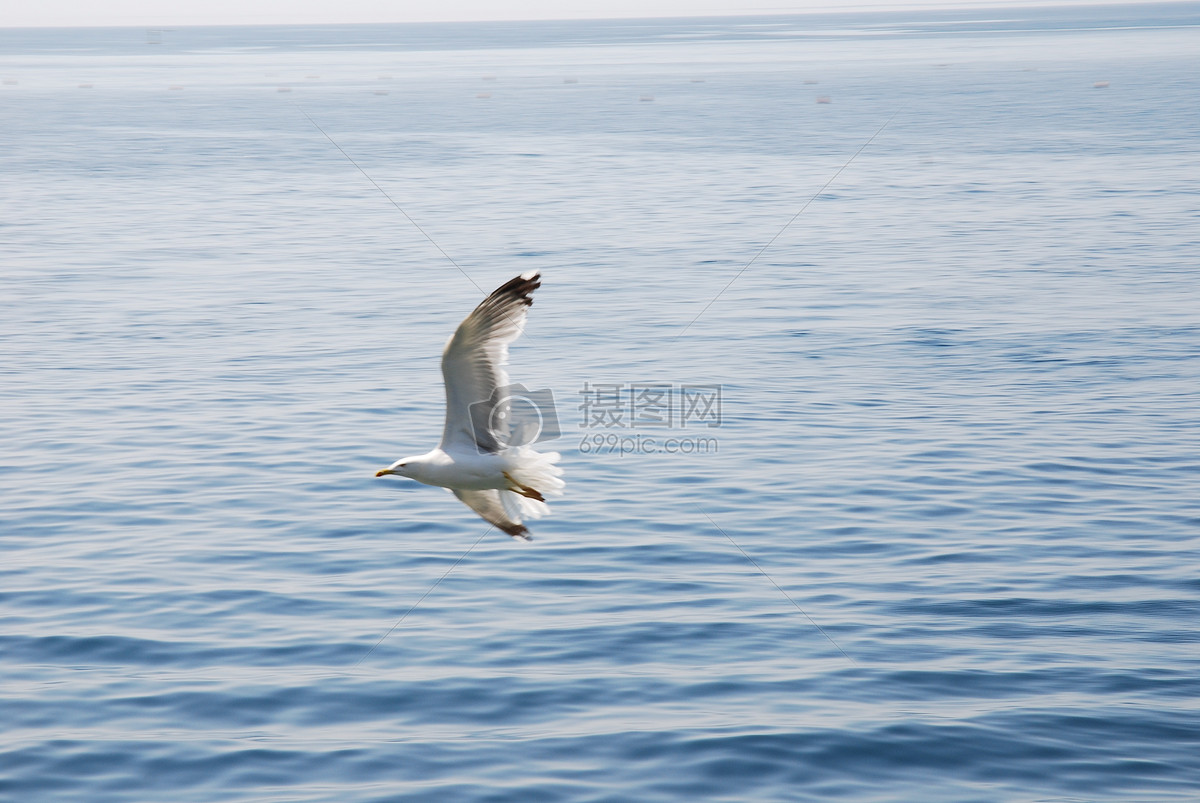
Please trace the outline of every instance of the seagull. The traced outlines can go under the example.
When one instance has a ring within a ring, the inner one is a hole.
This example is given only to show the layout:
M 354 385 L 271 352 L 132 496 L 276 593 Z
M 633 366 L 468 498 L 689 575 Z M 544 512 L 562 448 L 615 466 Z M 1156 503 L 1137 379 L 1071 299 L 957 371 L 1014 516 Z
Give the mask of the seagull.
M 403 458 L 376 473 L 376 477 L 394 475 L 445 488 L 492 525 L 516 539 L 526 541 L 532 538 L 522 519 L 538 518 L 549 512 L 545 495 L 562 495 L 563 482 L 556 452 L 538 453 L 528 445 L 539 433 L 513 426 L 513 402 L 529 404 L 525 389 L 510 383 L 506 370 L 508 346 L 522 334 L 532 293 L 540 286 L 540 274 L 533 270 L 512 279 L 491 293 L 460 325 L 445 345 L 441 362 L 447 401 L 445 428 L 440 446 L 424 454 Z

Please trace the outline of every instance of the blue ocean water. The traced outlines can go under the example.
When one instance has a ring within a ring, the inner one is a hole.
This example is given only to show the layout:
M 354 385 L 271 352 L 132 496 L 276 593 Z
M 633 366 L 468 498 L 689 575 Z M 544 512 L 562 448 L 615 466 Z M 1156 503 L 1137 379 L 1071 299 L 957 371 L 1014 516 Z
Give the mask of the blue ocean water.
M 680 20 L 303 28 L 29 30 L 0 32 L 0 344 L 0 799 L 16 801 L 1000 801 L 1193 800 L 1200 796 L 1200 210 L 1200 6 L 1191 3 L 1070 9 Z M 436 444 L 441 428 L 440 345 L 486 290 L 534 268 L 544 273 L 526 336 L 512 349 L 512 378 L 555 395 L 568 493 L 526 546 L 499 535 L 441 490 L 372 478 L 377 468 Z

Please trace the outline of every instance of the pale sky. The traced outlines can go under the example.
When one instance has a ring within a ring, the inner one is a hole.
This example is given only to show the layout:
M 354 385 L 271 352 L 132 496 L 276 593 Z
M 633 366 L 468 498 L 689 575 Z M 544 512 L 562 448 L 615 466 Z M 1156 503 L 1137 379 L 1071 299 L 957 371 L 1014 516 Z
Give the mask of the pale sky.
M 1045 3 L 1034 0 L 852 0 L 840 3 L 827 0 L 631 0 L 385 0 L 114 0 L 0 0 L 0 27 L 51 26 L 133 26 L 162 27 L 195 25 L 268 24 L 316 24 L 469 20 L 564 19 L 790 13 L 923 8 L 976 8 L 1090 4 L 1091 0 L 1059 0 Z

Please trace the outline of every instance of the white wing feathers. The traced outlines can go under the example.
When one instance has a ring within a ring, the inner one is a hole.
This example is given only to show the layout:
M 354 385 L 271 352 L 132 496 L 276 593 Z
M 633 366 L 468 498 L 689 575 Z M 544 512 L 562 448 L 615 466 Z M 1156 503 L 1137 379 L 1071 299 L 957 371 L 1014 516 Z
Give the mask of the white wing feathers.
M 441 447 L 444 451 L 459 450 L 498 452 L 504 448 L 491 432 L 494 425 L 493 409 L 499 399 L 494 398 L 495 391 L 508 385 L 509 380 L 504 367 L 507 363 L 508 345 L 520 336 L 524 328 L 527 308 L 532 304 L 531 293 L 540 286 L 540 273 L 530 272 L 509 281 L 489 295 L 460 325 L 448 342 L 441 357 L 447 402 L 446 421 Z M 459 498 L 501 529 L 507 527 L 485 513 L 481 506 L 489 507 L 492 502 L 504 513 L 498 499 L 488 500 L 474 497 L 498 493 L 493 491 L 455 491 Z

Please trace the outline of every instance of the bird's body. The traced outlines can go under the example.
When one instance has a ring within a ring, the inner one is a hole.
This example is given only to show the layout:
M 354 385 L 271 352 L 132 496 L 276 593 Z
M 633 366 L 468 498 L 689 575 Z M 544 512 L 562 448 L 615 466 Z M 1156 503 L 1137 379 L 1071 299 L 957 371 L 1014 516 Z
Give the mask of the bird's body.
M 465 490 L 482 490 L 506 488 L 502 472 L 508 469 L 507 461 L 497 455 L 470 455 L 467 461 L 456 461 L 452 455 L 439 448 L 419 456 L 406 459 L 407 477 L 427 485 Z
M 564 486 L 557 465 L 558 453 L 538 453 L 529 446 L 539 433 L 513 430 L 512 403 L 525 388 L 509 385 L 506 370 L 507 346 L 521 334 L 532 292 L 540 286 L 540 276 L 534 271 L 515 278 L 492 293 L 462 322 L 443 350 L 442 364 L 447 400 L 446 425 L 440 446 L 424 454 L 399 460 L 375 476 L 396 475 L 448 489 L 490 523 L 516 538 L 530 540 L 522 519 L 540 517 L 549 511 L 544 494 L 560 495 Z
M 523 464 L 521 455 L 460 453 L 457 460 L 454 453 L 438 448 L 423 455 L 404 459 L 405 476 L 424 484 L 451 489 L 480 491 L 485 490 L 518 491 L 511 477 L 514 472 L 520 473 Z

